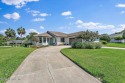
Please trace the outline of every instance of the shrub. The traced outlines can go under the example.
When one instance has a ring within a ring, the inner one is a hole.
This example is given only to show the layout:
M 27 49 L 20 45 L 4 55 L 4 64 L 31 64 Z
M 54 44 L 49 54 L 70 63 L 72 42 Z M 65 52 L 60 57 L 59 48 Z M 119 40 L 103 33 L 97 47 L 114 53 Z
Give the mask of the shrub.
M 100 49 L 102 47 L 101 44 L 102 43 L 98 43 L 88 42 L 80 43 L 82 42 L 75 42 L 73 43 L 72 44 L 72 48 L 76 48 L 85 49 Z
M 119 36 L 114 38 L 116 40 L 122 40 L 124 38 Z
M 85 49 L 94 49 L 95 48 L 94 43 L 88 42 L 86 43 L 85 44 Z
M 7 44 L 4 42 L 0 42 L 0 46 L 3 46 Z
M 76 48 L 76 43 L 78 42 L 73 42 L 71 45 L 72 48 Z
M 82 43 L 80 42 L 76 42 L 75 45 L 76 48 L 82 48 Z
M 102 44 L 107 44 L 109 42 L 105 41 L 101 41 Z
M 86 43 L 82 43 L 82 47 L 80 48 L 85 49 L 86 47 Z
M 100 40 L 110 42 L 111 39 L 110 38 L 108 34 L 103 34 L 100 36 Z
M 3 46 L 3 44 L 4 43 L 0 42 L 0 46 Z
M 102 47 L 101 43 L 95 43 L 95 49 L 100 49 Z

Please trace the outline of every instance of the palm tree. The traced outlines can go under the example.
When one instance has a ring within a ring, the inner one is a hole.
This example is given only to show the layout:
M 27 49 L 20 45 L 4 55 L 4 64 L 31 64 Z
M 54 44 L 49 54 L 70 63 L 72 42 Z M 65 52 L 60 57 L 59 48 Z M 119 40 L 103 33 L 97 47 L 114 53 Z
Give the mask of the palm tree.
M 17 30 L 17 31 L 21 38 L 22 38 L 22 34 L 23 35 L 26 33 L 25 28 L 21 27 L 20 26 Z
M 5 33 L 6 35 L 9 39 L 16 36 L 15 30 L 14 30 L 10 28 L 9 28 L 7 29 L 6 29 Z
M 27 35 L 28 40 L 31 40 L 31 42 L 34 36 L 35 35 L 39 34 L 35 32 L 30 32 L 29 35 Z

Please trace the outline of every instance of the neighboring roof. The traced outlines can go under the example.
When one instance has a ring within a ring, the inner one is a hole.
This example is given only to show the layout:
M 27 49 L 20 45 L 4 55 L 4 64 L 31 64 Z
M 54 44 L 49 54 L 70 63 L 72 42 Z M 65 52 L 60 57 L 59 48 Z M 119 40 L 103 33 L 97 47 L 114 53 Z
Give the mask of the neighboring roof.
M 24 43 L 24 41 L 22 40 L 11 40 L 13 41 L 9 41 L 9 43 Z
M 122 36 L 125 31 L 125 29 L 120 32 L 117 32 L 108 36 L 111 38 L 118 37 L 122 37 Z
M 120 32 L 117 32 L 113 34 L 110 35 L 110 38 L 118 37 L 122 37 L 122 36 L 125 31 L 125 29 Z
M 116 32 L 115 34 L 123 34 L 125 31 L 125 29 L 120 32 Z
M 39 38 L 39 36 L 48 37 L 53 37 L 50 35 L 46 32 L 47 33 L 44 33 L 36 35 L 34 36 L 38 36 Z
M 67 34 L 65 33 L 52 31 L 47 31 L 47 33 L 53 36 L 62 37 L 67 37 Z
M 112 34 L 111 33 L 110 38 L 118 37 L 122 37 L 123 33 L 118 33 L 120 34 L 116 33 L 118 34 L 114 33 L 116 34 Z
M 78 31 L 80 32 L 76 32 L 74 33 L 68 34 L 68 38 L 69 37 L 75 36 L 75 37 L 80 35 L 84 32 L 82 31 Z

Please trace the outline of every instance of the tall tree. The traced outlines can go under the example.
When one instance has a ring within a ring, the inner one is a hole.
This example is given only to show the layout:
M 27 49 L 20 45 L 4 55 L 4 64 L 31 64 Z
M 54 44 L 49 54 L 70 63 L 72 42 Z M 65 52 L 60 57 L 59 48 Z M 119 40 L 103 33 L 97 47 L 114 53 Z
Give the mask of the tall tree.
M 97 39 L 99 37 L 98 32 L 98 31 L 95 32 L 87 30 L 88 31 L 83 31 L 82 34 L 77 37 L 77 38 L 81 38 L 86 41 L 88 42 L 89 41 L 93 41 Z
M 14 30 L 10 28 L 9 28 L 7 29 L 6 29 L 5 33 L 6 35 L 9 39 L 16 36 L 15 30 Z
M 25 28 L 21 27 L 20 26 L 17 30 L 19 36 L 20 34 L 21 39 L 23 34 L 24 35 L 26 33 Z
M 100 40 L 101 40 L 105 41 L 110 42 L 111 39 L 108 34 L 103 34 L 100 36 Z
M 35 32 L 30 32 L 32 33 L 28 33 L 30 34 L 25 37 L 31 42 L 32 41 L 36 41 L 37 43 L 38 39 L 33 36 L 39 34 Z
M 0 44 L 3 40 L 4 36 L 1 34 L 0 35 Z
M 122 36 L 124 40 L 124 44 L 125 42 L 125 31 Z
M 34 36 L 35 35 L 39 34 L 35 32 L 31 32 L 31 33 L 28 34 L 30 35 L 27 35 L 28 40 L 32 40 L 32 39 Z

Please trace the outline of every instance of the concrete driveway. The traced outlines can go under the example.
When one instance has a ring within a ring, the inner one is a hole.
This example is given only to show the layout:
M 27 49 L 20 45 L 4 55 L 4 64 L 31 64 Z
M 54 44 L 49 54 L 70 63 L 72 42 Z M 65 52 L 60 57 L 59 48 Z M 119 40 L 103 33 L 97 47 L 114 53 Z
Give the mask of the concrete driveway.
M 62 48 L 66 48 L 68 46 L 51 46 L 49 47 L 41 48 L 36 50 L 29 55 L 23 62 L 20 66 L 14 73 L 11 77 L 7 82 L 8 83 L 101 83 L 101 82 L 92 76 L 87 73 L 77 66 L 71 61 L 61 54 L 60 51 Z

